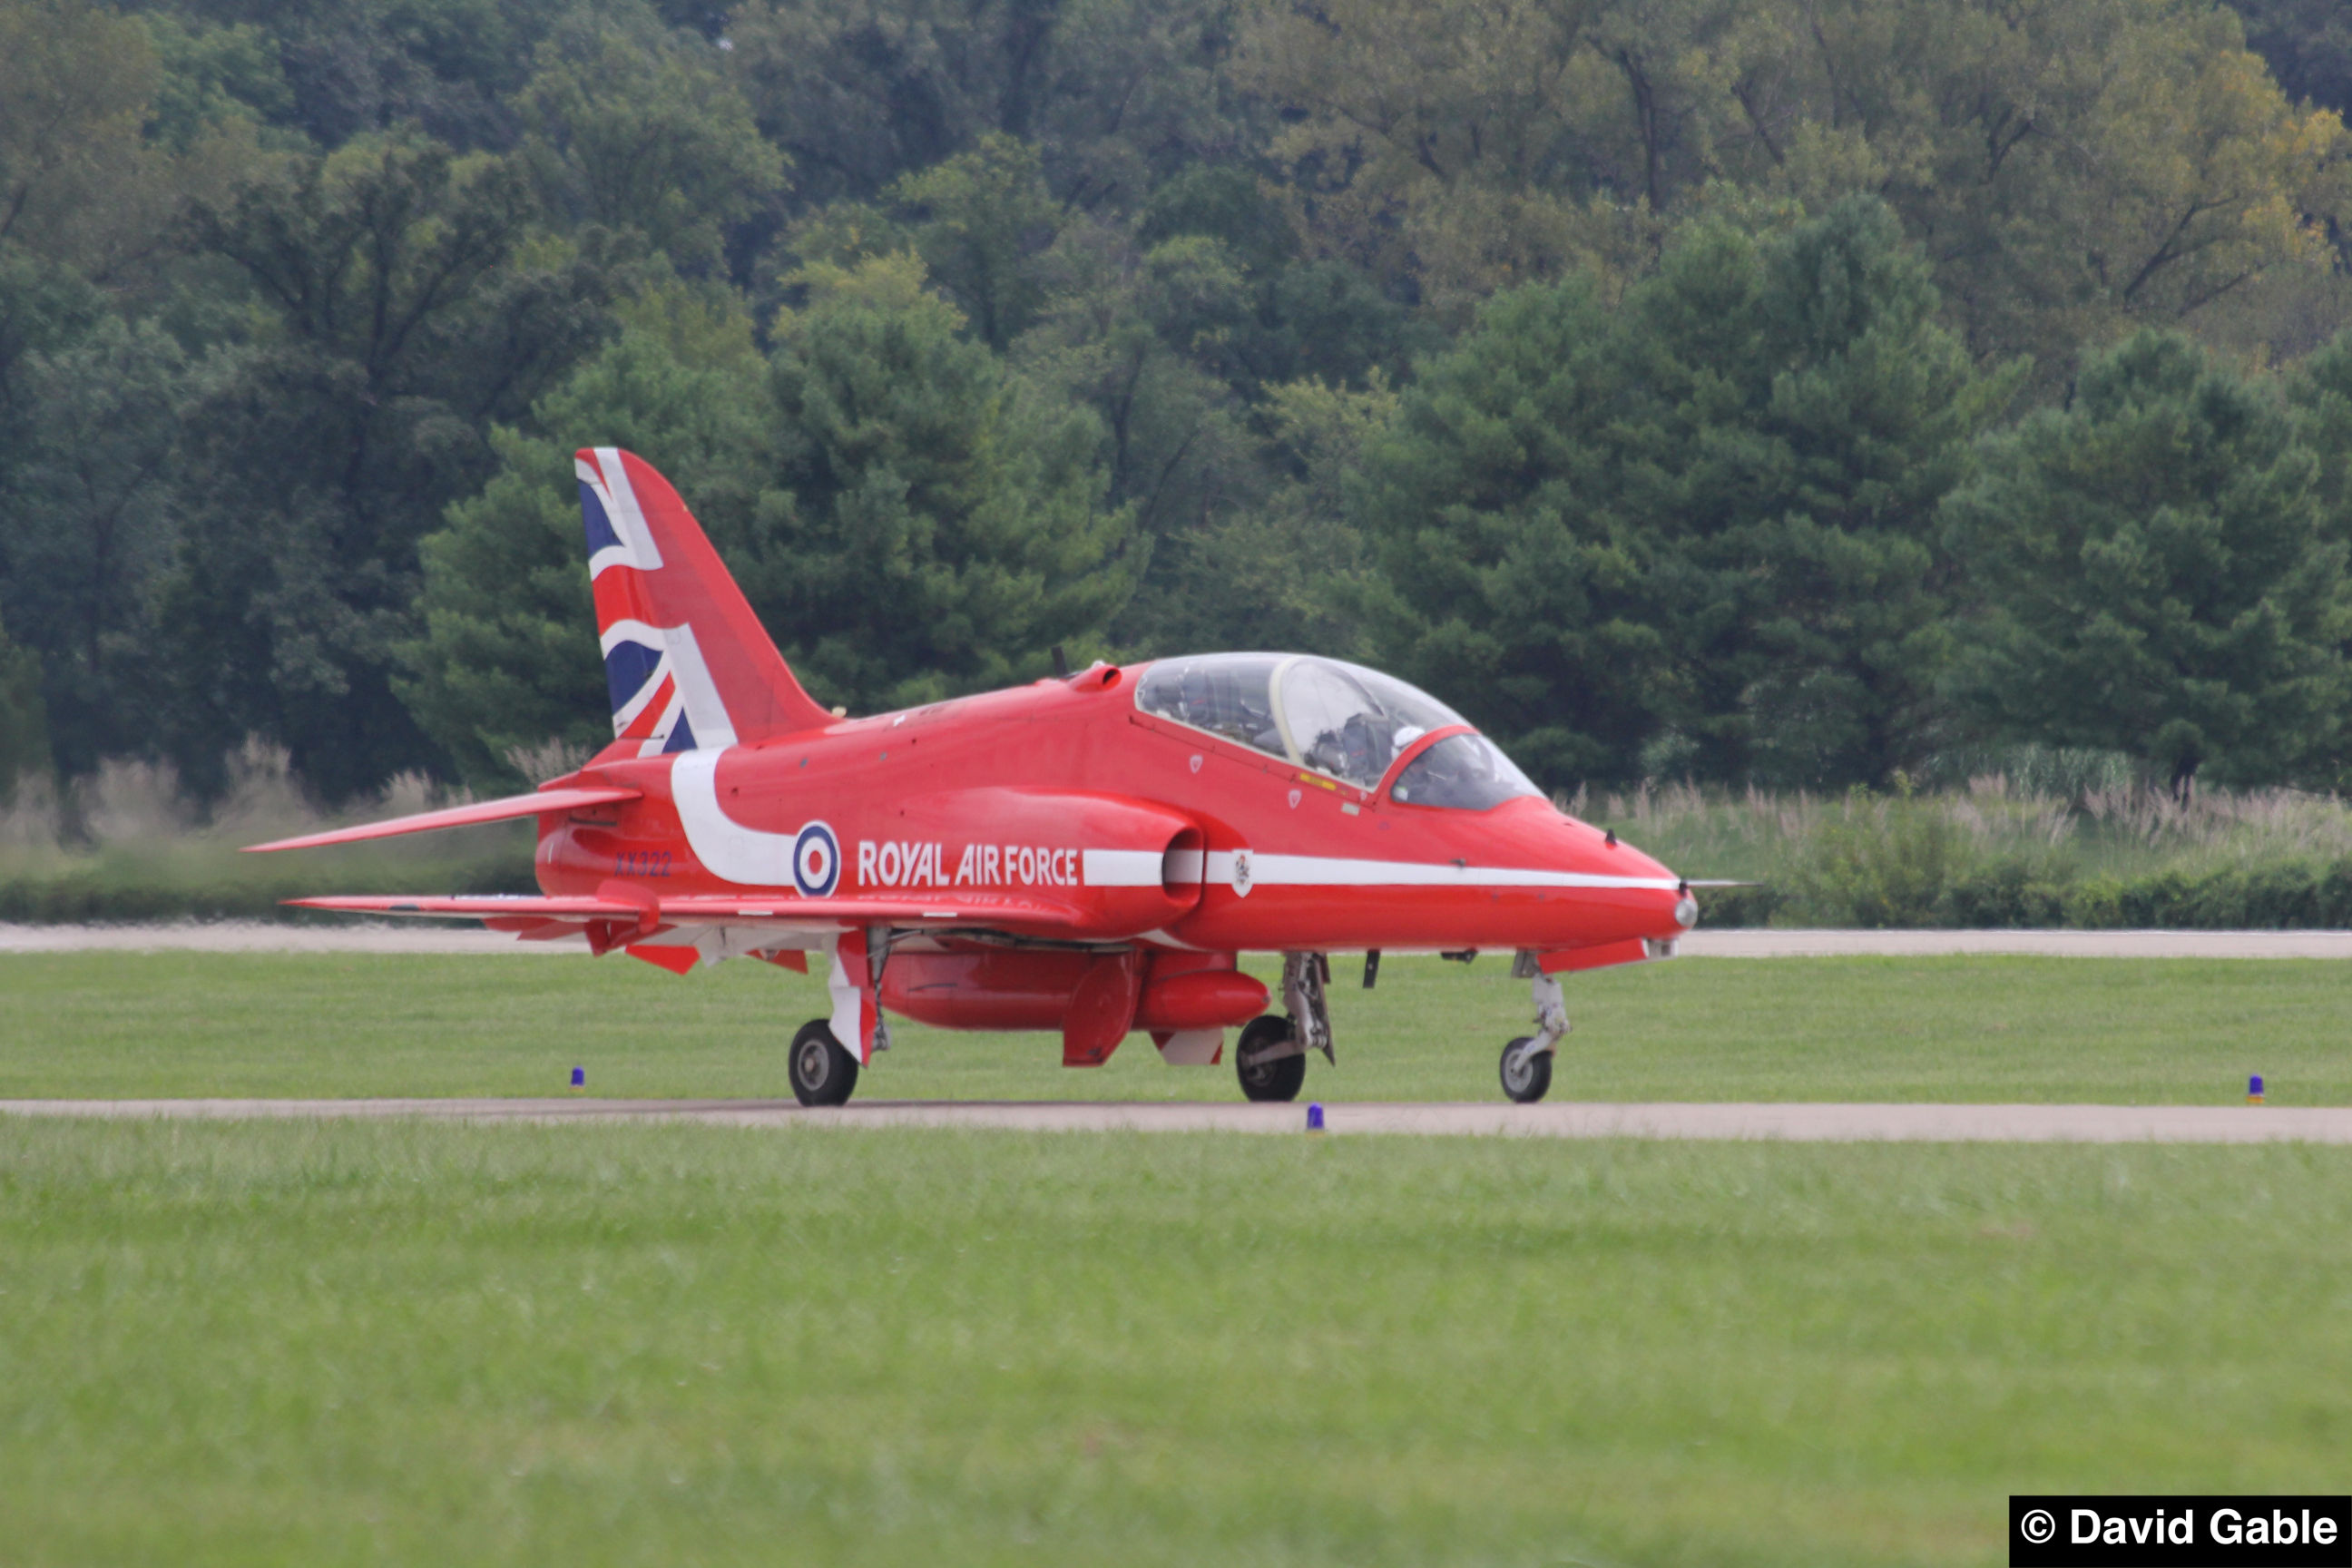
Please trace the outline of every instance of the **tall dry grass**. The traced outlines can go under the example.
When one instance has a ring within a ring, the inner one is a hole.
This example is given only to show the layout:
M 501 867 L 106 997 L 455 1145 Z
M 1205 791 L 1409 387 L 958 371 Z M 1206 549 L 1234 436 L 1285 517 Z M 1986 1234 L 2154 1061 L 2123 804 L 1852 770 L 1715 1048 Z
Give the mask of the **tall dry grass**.
M 2020 786 L 2004 772 L 1987 772 L 1953 789 L 1823 795 L 1654 784 L 1564 800 L 1562 805 L 1647 850 L 1686 877 L 1757 882 L 1758 889 L 1721 892 L 1702 902 L 1728 921 L 1875 926 L 2114 923 L 2126 917 L 2136 897 L 2158 917 L 2203 889 L 2319 880 L 2339 866 L 2352 887 L 2352 808 L 2342 799 L 2284 789 L 2201 791 L 2184 803 L 2159 787 L 2126 780 L 2094 781 L 2071 796 Z M 2237 903 L 2248 923 L 2264 924 L 2273 895 L 2246 891 Z M 2307 908 L 2289 900 L 2281 922 L 2309 923 Z M 2229 912 L 2208 897 L 2215 920 Z
M 196 802 L 167 763 L 114 759 L 62 790 L 46 776 L 28 777 L 0 807 L 0 920 L 86 920 L 278 915 L 280 900 L 308 893 L 527 890 L 531 887 L 530 825 L 507 824 L 319 850 L 257 856 L 242 853 L 247 845 L 460 803 L 471 797 L 415 773 L 398 775 L 373 795 L 331 813 L 320 807 L 293 773 L 286 749 L 250 737 L 227 759 L 227 786 L 216 801 Z

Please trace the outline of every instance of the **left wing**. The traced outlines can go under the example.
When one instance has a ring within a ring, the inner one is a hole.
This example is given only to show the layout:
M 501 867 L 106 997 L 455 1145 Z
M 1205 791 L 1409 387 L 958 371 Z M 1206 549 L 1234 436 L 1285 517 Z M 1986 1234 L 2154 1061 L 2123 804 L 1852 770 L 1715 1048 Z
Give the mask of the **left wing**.
M 845 931 L 877 925 L 935 931 L 1001 929 L 1049 937 L 1074 934 L 1082 923 L 1077 912 L 1065 906 L 1025 898 L 968 893 L 928 900 L 897 899 L 703 896 L 656 897 L 511 895 L 442 896 L 331 896 L 288 900 L 298 907 L 379 915 L 472 919 L 530 942 L 584 937 L 598 955 L 616 947 L 677 972 L 731 956 L 796 954 Z

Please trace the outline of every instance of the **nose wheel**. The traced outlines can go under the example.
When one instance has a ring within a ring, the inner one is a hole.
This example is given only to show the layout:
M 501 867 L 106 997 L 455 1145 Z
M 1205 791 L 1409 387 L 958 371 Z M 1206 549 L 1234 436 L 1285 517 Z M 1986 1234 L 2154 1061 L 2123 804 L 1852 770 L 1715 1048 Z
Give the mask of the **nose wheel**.
M 1553 1051 L 1529 1049 L 1536 1043 L 1533 1036 L 1513 1039 L 1502 1051 L 1499 1074 L 1505 1096 L 1515 1103 L 1530 1104 L 1541 1100 L 1549 1089 L 1552 1072 Z
M 847 1102 L 855 1089 L 859 1074 L 859 1063 L 836 1040 L 826 1020 L 817 1019 L 805 1024 L 795 1035 L 790 1050 L 788 1071 L 794 1096 L 802 1105 L 811 1107 L 838 1107 Z

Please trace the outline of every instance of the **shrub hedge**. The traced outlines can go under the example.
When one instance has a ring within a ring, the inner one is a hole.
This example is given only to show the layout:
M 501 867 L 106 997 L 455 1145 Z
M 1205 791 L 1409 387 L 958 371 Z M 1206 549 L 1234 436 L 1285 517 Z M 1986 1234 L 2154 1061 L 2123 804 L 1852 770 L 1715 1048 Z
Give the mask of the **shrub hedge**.
M 1886 929 L 2074 929 L 2278 930 L 2352 929 L 2352 857 L 2330 861 L 2284 861 L 2189 872 L 2172 868 L 2133 879 L 2071 879 L 2063 868 L 2015 859 L 1969 868 L 1901 902 L 1886 902 L 1883 883 L 1864 889 L 1864 899 L 1845 899 L 1800 877 L 1796 889 L 1774 885 L 1717 889 L 1702 894 L 1703 926 L 1735 929 L 1776 923 Z

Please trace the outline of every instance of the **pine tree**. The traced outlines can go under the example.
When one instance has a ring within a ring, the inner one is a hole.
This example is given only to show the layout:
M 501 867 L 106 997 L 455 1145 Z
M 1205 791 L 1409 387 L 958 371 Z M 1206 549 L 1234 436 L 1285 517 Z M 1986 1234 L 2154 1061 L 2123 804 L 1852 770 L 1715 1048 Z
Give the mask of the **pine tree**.
M 2069 408 L 2041 411 L 1986 444 L 1979 476 L 1945 505 L 1953 550 L 1968 562 L 1977 603 L 1954 687 L 2009 735 L 2051 744 L 2122 750 L 2159 768 L 2184 796 L 2200 774 L 2241 784 L 2278 783 L 2328 765 L 2342 737 L 2342 709 L 2352 689 L 2343 649 L 2352 621 L 2346 542 L 2330 535 L 2315 485 L 2319 468 L 2274 387 L 2241 378 L 2178 334 L 2142 333 L 2086 368 Z

